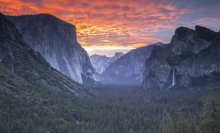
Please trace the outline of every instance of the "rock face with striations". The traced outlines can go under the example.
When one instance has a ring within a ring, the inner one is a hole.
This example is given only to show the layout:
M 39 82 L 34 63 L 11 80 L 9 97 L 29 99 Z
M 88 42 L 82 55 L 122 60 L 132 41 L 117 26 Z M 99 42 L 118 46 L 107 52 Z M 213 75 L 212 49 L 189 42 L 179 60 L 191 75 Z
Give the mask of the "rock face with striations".
M 96 71 L 97 72 L 100 74 L 102 74 L 109 65 L 119 58 L 124 55 L 124 54 L 120 52 L 116 52 L 114 56 L 112 57 L 107 57 L 104 55 L 97 55 L 97 54 L 90 56 L 90 60 L 92 64 Z
M 65 75 L 78 82 L 83 84 L 82 76 L 96 81 L 100 80 L 99 76 L 95 71 L 90 62 L 89 57 L 87 53 L 76 40 L 76 27 L 73 25 L 63 21 L 51 15 L 45 14 L 38 14 L 40 15 L 35 15 L 13 16 L 9 16 L 6 18 L 12 21 L 23 36 L 24 42 L 30 45 L 33 49 L 41 54 L 47 61 L 53 67 Z
M 157 46 L 153 48 L 151 55 L 146 61 L 145 64 L 145 70 L 143 74 L 142 83 L 143 88 L 148 88 L 157 87 L 161 88 L 168 87 L 172 82 L 172 69 L 183 59 L 179 57 L 179 56 L 165 48 L 159 47 Z
M 150 56 L 152 49 L 156 46 L 162 47 L 166 47 L 169 45 L 165 45 L 161 43 L 155 43 L 157 44 L 152 44 L 145 47 L 143 47 L 132 50 L 117 60 L 111 64 L 106 69 L 101 75 L 102 78 L 105 83 L 110 84 L 141 84 L 142 79 L 142 75 L 144 71 L 145 66 L 144 68 L 145 60 Z
M 220 68 L 219 62 L 220 58 L 218 50 L 219 50 L 219 33 L 213 31 L 204 27 L 196 26 L 194 31 L 190 29 L 183 27 L 177 28 L 169 46 L 168 49 L 159 49 L 155 47 L 152 52 L 150 58 L 146 60 L 145 71 L 143 75 L 143 79 L 142 84 L 143 88 L 148 89 L 154 87 L 158 87 L 162 89 L 167 89 L 172 83 L 174 76 L 176 82 L 174 83 L 184 86 L 188 85 L 191 81 L 192 77 L 198 77 L 211 74 L 211 72 L 218 71 Z
M 217 37 L 216 37 L 211 45 L 207 48 L 202 50 L 197 54 L 190 57 L 186 59 L 179 64 L 178 65 L 176 69 L 177 73 L 176 76 L 178 77 L 178 81 L 180 85 L 186 85 L 190 83 L 192 77 L 200 77 L 204 75 L 210 75 L 212 72 L 220 70 L 220 32 Z
M 86 96 L 87 98 L 92 96 L 89 90 L 85 88 L 80 84 L 70 79 L 55 69 L 51 67 L 51 65 L 41 56 L 39 52 L 34 51 L 29 45 L 23 42 L 23 38 L 12 22 L 7 19 L 4 15 L 0 13 L 0 65 L 1 69 L 6 70 L 11 70 L 10 73 L 16 73 L 16 82 L 13 82 L 15 78 L 10 76 L 12 75 L 7 75 L 7 78 L 4 73 L 1 76 L 1 86 L 5 86 L 9 90 L 14 87 L 17 89 L 21 89 L 21 88 L 16 88 L 22 84 L 17 81 L 24 81 L 25 85 L 24 83 L 22 86 L 22 93 L 26 88 L 40 90 L 39 88 L 49 89 L 60 92 L 61 91 L 68 91 L 74 93 L 80 97 Z
M 194 30 L 184 27 L 180 27 L 176 29 L 175 34 L 172 38 L 171 41 L 169 48 L 171 51 L 178 55 L 186 56 L 194 54 L 196 54 L 203 49 L 207 48 L 212 42 L 217 34 L 211 30 L 208 29 L 200 26 L 196 26 Z

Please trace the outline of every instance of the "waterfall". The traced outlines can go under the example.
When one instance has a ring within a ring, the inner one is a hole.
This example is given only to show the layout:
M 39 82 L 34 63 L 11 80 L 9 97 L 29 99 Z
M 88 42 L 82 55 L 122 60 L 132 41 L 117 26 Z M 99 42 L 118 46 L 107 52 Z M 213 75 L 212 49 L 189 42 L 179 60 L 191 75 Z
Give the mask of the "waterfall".
M 176 65 L 173 69 L 173 76 L 172 81 L 172 85 L 167 88 L 167 90 L 174 86 L 175 84 L 175 71 Z
M 173 69 L 173 75 L 172 86 L 176 85 L 175 84 L 175 71 L 176 65 Z

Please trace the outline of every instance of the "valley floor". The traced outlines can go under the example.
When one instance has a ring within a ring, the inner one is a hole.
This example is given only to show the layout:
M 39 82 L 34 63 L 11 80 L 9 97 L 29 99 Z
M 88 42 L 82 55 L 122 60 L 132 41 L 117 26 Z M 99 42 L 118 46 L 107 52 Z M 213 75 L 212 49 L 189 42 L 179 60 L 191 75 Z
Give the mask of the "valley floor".
M 193 132 L 202 131 L 201 122 L 207 117 L 202 115 L 205 110 L 204 104 L 209 92 L 206 88 L 199 88 L 190 90 L 186 89 L 181 90 L 176 88 L 167 91 L 161 90 L 145 90 L 141 89 L 141 86 L 102 86 L 90 87 L 88 88 L 99 93 L 92 98 L 81 98 L 77 97 L 73 94 L 67 92 L 57 93 L 52 90 L 48 91 L 43 90 L 39 91 L 33 90 L 29 90 L 25 93 L 18 89 L 6 88 L 1 85 L 0 94 L 0 132 L 25 132 L 23 133 L 39 132 L 46 133 L 44 132 L 65 133 L 71 132 L 80 133 L 130 133 L 151 133 L 164 132 L 168 133 L 184 131 L 183 132 Z

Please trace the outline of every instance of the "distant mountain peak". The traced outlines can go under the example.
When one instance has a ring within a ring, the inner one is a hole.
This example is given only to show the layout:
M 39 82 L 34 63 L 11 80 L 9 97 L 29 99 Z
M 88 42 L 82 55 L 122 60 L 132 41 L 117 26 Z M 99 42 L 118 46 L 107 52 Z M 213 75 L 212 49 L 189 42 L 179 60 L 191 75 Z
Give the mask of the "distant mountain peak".
M 156 46 L 161 47 L 165 47 L 165 48 L 169 45 L 161 45 L 161 43 L 154 43 L 156 44 L 151 44 L 147 46 L 134 49 L 130 51 L 124 55 L 108 66 L 104 72 L 100 75 L 103 80 L 106 84 L 127 84 L 125 85 L 132 84 L 141 84 L 142 76 L 143 70 L 144 72 L 145 61 L 148 57 L 149 59 L 152 49 Z
M 154 44 L 158 45 L 163 45 L 165 43 L 160 42 L 158 42 Z
M 105 55 L 101 55 L 95 54 L 90 56 L 91 57 L 101 57 L 99 56 L 103 57 L 107 57 Z
M 99 55 L 95 54 L 91 56 L 90 55 L 90 60 L 92 64 L 96 71 L 97 72 L 100 74 L 102 74 L 109 65 L 119 58 L 124 55 L 122 52 L 115 52 L 115 55 L 112 57 L 107 57 L 104 55 Z
M 125 55 L 121 52 L 115 52 L 115 55 Z

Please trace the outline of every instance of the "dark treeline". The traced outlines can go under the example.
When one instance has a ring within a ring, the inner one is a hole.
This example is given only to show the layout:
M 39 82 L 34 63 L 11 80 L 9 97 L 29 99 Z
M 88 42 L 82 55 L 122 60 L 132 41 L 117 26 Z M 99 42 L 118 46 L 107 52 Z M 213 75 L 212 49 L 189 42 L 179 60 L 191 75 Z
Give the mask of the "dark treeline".
M 49 90 L 43 87 L 39 88 L 35 86 L 34 88 L 25 81 L 19 79 L 15 74 L 5 71 L 3 72 L 13 79 L 7 81 L 11 83 L 4 82 L 1 79 L 0 94 L 0 132 L 3 133 L 15 132 L 32 133 L 43 133 L 48 132 L 53 133 L 68 133 L 72 132 L 79 133 L 144 133 L 197 133 L 201 132 L 206 133 L 210 132 L 219 133 L 220 122 L 219 103 L 219 99 L 217 93 L 218 89 L 214 90 L 200 87 L 192 89 L 178 89 L 177 87 L 167 91 L 163 90 L 142 90 L 140 86 L 107 86 L 91 87 L 89 88 L 100 93 L 98 96 L 91 98 L 80 98 L 68 91 L 57 92 L 53 90 Z M 16 85 L 15 81 L 21 83 Z

